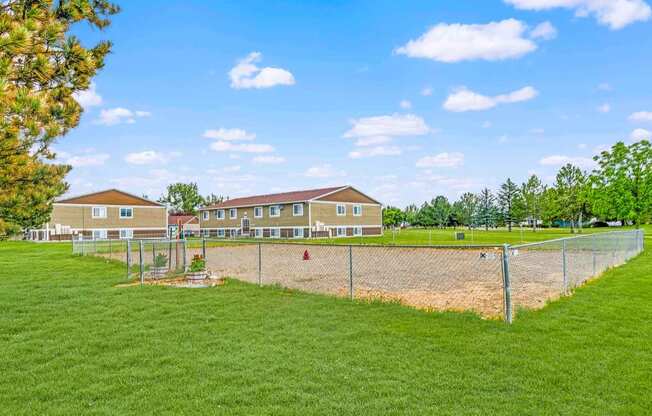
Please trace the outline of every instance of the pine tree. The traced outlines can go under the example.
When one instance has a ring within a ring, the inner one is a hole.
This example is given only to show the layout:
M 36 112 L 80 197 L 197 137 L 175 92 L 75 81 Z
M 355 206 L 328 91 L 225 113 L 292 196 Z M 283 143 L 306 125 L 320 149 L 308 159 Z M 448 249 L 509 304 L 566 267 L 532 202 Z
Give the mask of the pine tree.
M 505 183 L 502 184 L 498 195 L 498 204 L 501 215 L 508 227 L 510 233 L 512 230 L 512 225 L 516 218 L 515 209 L 518 206 L 519 192 L 517 185 L 508 178 Z
M 495 205 L 495 198 L 491 192 L 488 188 L 484 188 L 478 196 L 478 201 L 476 219 L 477 223 L 484 226 L 487 231 L 490 226 L 494 226 L 495 222 L 497 209 Z

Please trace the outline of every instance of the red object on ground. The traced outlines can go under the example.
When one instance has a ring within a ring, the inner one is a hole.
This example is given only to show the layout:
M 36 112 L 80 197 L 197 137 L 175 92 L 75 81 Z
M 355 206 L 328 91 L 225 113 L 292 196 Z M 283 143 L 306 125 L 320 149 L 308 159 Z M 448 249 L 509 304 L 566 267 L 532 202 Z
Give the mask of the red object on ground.
M 305 250 L 304 255 L 303 253 L 303 258 L 304 262 L 306 260 L 310 260 L 310 255 L 308 251 L 309 250 Z

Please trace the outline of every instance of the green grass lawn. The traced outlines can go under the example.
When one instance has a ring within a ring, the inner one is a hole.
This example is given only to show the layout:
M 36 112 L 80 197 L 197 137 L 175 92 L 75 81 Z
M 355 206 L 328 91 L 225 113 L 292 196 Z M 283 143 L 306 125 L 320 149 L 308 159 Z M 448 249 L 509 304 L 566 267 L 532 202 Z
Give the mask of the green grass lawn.
M 288 291 L 271 287 L 262 288 L 234 281 L 214 289 L 179 289 L 160 287 L 113 287 L 124 280 L 124 265 L 96 258 L 71 256 L 69 244 L 0 243 L 0 414 L 199 414 L 469 414 L 476 415 L 499 414 L 648 414 L 652 406 L 652 253 L 648 251 L 567 297 L 538 311 L 522 313 L 511 327 L 499 321 L 486 321 L 469 314 L 423 312 L 393 304 L 365 303 Z

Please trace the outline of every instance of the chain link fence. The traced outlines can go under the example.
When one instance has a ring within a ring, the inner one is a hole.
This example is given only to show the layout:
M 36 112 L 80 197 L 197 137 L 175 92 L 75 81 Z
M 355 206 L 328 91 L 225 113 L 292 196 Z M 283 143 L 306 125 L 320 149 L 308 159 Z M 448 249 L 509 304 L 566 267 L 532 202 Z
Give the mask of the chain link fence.
M 643 232 L 638 230 L 590 234 L 536 243 L 511 246 L 427 246 L 331 245 L 309 243 L 257 242 L 204 238 L 200 240 L 159 240 L 81 241 L 73 242 L 73 254 L 95 255 L 127 263 L 127 277 L 144 279 L 176 276 L 187 270 L 189 259 L 196 255 L 202 256 L 212 277 L 228 277 L 260 285 L 276 285 L 290 289 L 356 299 L 390 301 L 428 310 L 447 311 L 470 311 L 488 318 L 502 318 L 510 323 L 515 310 L 541 308 L 548 302 L 566 294 L 609 268 L 620 265 L 643 250 Z

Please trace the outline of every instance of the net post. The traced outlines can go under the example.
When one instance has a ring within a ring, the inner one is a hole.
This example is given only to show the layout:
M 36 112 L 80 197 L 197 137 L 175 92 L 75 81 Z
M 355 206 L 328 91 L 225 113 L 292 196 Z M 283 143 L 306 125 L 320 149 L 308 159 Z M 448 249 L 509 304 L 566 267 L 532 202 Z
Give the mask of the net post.
M 562 261 L 563 283 L 563 293 L 566 294 L 568 293 L 568 285 L 567 266 L 566 247 L 566 243 L 566 239 L 562 240 Z
M 143 240 L 139 240 L 139 256 L 140 258 L 139 261 L 141 287 L 144 283 L 144 253 Z
M 353 288 L 353 262 L 352 245 L 348 245 L 349 263 L 349 296 L 352 301 L 354 297 Z
M 506 323 L 511 324 L 512 322 L 512 312 L 511 289 L 511 285 L 509 267 L 509 251 L 510 247 L 509 244 L 504 244 L 502 248 L 502 267 L 503 277 L 504 311 L 504 319 Z
M 258 242 L 258 283 L 262 288 L 262 244 Z

